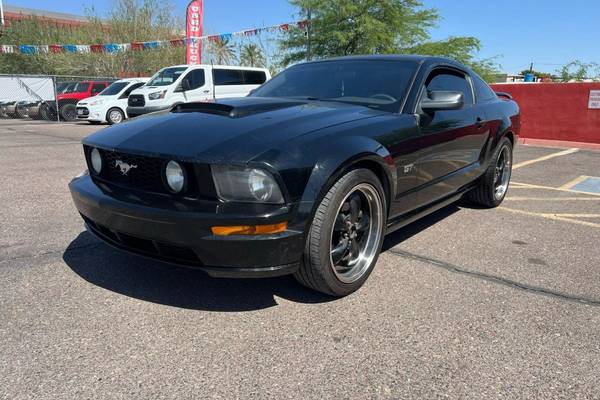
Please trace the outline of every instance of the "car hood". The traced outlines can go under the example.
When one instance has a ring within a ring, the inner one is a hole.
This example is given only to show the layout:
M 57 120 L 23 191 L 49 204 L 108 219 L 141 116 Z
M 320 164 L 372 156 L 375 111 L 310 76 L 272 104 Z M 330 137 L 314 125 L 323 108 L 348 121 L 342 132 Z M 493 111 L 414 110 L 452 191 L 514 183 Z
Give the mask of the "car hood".
M 131 92 L 130 94 L 143 94 L 147 95 L 147 94 L 161 91 L 169 89 L 172 85 L 171 83 L 171 85 L 159 86 L 145 86 L 145 85 L 138 88 Z
M 175 112 L 164 112 L 139 118 L 105 129 L 86 138 L 84 144 L 100 147 L 105 149 L 138 154 L 175 158 L 185 161 L 198 161 L 216 163 L 230 162 L 243 163 L 268 150 L 296 137 L 321 129 L 349 122 L 381 115 L 382 112 L 359 106 L 333 102 L 303 101 L 284 99 L 248 97 L 236 99 L 224 99 L 216 103 L 190 103 L 183 105 Z

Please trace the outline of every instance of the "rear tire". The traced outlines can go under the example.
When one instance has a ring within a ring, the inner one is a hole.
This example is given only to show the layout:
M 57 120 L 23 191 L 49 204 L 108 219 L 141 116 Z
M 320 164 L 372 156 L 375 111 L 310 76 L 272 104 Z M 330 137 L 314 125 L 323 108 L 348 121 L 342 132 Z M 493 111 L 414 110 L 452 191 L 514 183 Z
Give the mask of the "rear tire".
M 72 121 L 76 120 L 77 116 L 76 109 L 76 105 L 71 103 L 67 103 L 69 104 L 65 104 L 60 107 L 60 114 L 61 118 L 65 121 Z
M 512 170 L 513 146 L 511 140 L 504 136 L 501 140 L 492 158 L 492 161 L 484 174 L 480 179 L 477 187 L 467 194 L 467 199 L 478 205 L 489 208 L 493 208 L 499 206 L 505 198 L 510 182 Z
M 345 174 L 332 186 L 319 205 L 313 220 L 306 240 L 303 261 L 294 276 L 299 283 L 317 291 L 334 296 L 345 296 L 359 289 L 364 283 L 375 266 L 383 243 L 387 214 L 386 199 L 381 183 L 375 174 L 367 169 L 356 169 Z

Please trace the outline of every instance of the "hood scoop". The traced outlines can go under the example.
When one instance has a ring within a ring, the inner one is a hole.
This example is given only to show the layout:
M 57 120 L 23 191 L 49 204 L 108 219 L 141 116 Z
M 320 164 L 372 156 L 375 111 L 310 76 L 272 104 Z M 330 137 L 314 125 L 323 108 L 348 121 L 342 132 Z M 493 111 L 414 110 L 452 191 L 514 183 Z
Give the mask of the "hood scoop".
M 171 110 L 172 113 L 191 113 L 195 112 L 225 116 L 231 118 L 241 118 L 247 116 L 306 104 L 306 102 L 293 100 L 265 98 L 240 98 L 238 99 L 223 99 L 217 103 L 207 102 L 195 102 L 185 103 L 175 106 Z

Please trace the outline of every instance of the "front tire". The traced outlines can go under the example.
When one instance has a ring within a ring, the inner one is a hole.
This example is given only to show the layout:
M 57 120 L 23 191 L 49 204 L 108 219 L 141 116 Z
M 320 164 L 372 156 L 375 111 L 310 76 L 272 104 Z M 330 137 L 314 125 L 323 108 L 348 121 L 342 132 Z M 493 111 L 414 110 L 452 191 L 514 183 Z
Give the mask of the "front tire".
M 302 284 L 317 291 L 334 296 L 345 296 L 359 289 L 364 283 L 376 264 L 384 238 L 387 211 L 385 194 L 381 183 L 375 174 L 367 169 L 356 169 L 345 174 L 332 186 L 319 205 L 315 215 L 306 240 L 303 262 L 294 276 Z
M 116 108 L 112 108 L 107 112 L 106 119 L 109 125 L 119 124 L 119 123 L 123 122 L 125 118 L 124 114 L 120 109 Z
M 509 186 L 512 173 L 513 146 L 511 141 L 505 136 L 500 142 L 492 158 L 492 161 L 484 174 L 480 179 L 476 188 L 469 192 L 467 196 L 470 201 L 478 205 L 489 208 L 493 208 L 499 206 L 505 198 Z

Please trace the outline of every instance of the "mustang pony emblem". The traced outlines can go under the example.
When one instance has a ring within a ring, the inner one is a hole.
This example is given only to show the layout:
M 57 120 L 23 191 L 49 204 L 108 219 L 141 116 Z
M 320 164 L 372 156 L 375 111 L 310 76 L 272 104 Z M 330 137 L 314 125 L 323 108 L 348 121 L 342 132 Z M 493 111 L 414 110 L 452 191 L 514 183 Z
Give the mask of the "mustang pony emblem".
M 131 165 L 120 160 L 116 160 L 115 165 L 115 167 L 119 167 L 120 171 L 123 175 L 127 175 L 131 169 L 134 169 L 138 167 L 139 166 L 135 165 L 131 164 Z

